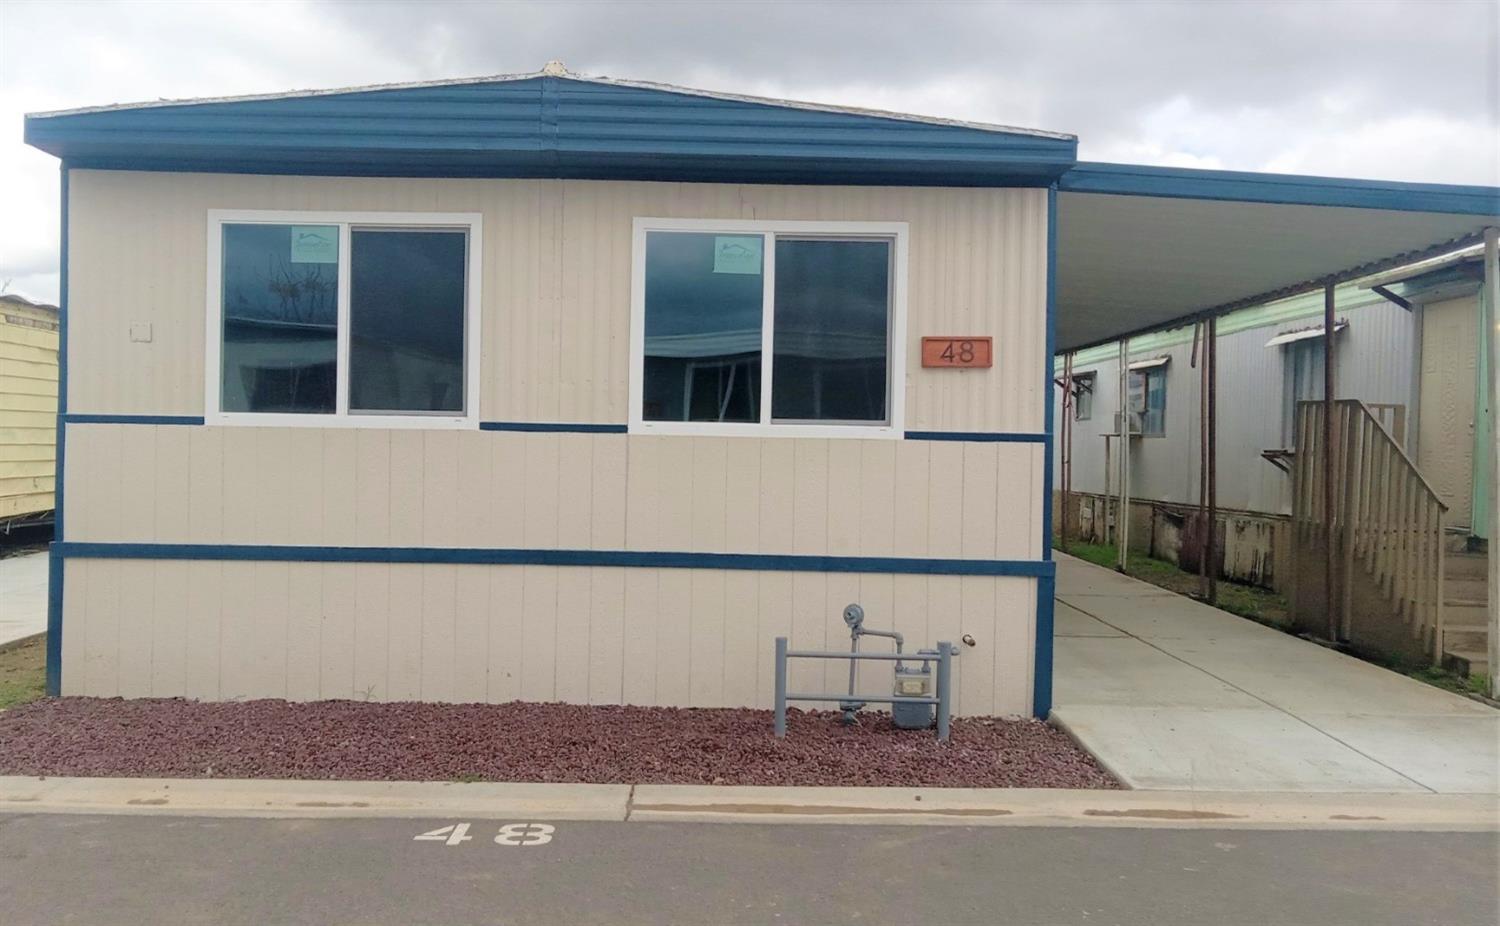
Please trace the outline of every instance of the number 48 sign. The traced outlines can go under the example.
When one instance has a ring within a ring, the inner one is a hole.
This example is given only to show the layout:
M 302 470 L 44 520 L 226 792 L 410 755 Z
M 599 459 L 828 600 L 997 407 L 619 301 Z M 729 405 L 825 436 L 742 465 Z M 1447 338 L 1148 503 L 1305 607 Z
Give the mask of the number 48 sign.
M 500 826 L 493 842 L 503 846 L 534 846 L 545 845 L 552 840 L 555 829 L 554 825 L 543 823 L 510 823 Z M 421 833 L 413 837 L 413 841 L 429 841 L 440 842 L 447 846 L 457 846 L 474 838 L 469 835 L 470 823 L 463 822 Z
M 988 368 L 993 366 L 992 338 L 987 336 L 977 337 L 922 337 L 922 367 L 955 368 Z

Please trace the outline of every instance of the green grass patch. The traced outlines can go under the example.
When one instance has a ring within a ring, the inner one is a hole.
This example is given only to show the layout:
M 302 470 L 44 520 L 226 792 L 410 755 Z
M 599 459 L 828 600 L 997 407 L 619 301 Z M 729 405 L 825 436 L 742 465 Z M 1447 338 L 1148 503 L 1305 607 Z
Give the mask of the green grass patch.
M 1215 606 L 1228 612 L 1283 629 L 1288 623 L 1288 607 L 1285 597 L 1268 589 L 1220 579 L 1217 584 L 1217 599 Z M 1198 598 L 1201 592 L 1199 575 L 1181 570 L 1176 564 L 1132 551 L 1127 560 L 1127 575 L 1186 596 Z M 1119 554 L 1114 544 L 1093 544 L 1073 542 L 1064 552 L 1100 566 L 1115 568 Z
M 1431 666 L 1416 669 L 1403 669 L 1404 673 L 1415 679 L 1440 688 L 1462 694 L 1475 694 L 1488 696 L 1488 676 L 1481 674 L 1472 674 L 1467 677 L 1462 677 L 1443 669 Z
M 0 651 L 0 711 L 39 699 L 45 695 L 45 661 L 46 645 L 45 636 L 34 639 Z

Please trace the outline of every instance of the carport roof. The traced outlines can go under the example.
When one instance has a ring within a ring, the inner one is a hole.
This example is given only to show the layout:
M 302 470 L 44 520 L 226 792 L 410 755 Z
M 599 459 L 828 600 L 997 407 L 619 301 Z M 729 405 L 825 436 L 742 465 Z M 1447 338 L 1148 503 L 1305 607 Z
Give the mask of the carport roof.
M 1057 351 L 1073 350 L 1308 291 L 1473 243 L 1487 226 L 1500 224 L 1500 188 L 1457 186 L 1090 163 L 1080 163 L 1059 180 L 1057 267 Z

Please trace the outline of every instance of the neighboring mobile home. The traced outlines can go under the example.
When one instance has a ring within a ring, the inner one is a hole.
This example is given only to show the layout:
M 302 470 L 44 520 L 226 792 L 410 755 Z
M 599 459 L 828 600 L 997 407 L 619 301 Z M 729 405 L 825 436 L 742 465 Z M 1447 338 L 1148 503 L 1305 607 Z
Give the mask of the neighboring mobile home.
M 0 536 L 18 526 L 47 523 L 54 509 L 55 439 L 58 372 L 58 307 L 39 304 L 13 294 L 0 294 Z

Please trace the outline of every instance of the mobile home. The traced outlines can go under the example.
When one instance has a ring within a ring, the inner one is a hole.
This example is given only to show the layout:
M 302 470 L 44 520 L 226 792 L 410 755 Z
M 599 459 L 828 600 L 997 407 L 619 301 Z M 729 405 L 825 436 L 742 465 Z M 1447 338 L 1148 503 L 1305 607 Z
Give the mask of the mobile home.
M 845 604 L 914 641 L 974 639 L 955 663 L 958 713 L 1046 716 L 1051 702 L 1053 566 L 1050 552 L 1053 355 L 1182 319 L 1481 233 L 1500 211 L 1495 190 L 1078 163 L 1073 135 L 579 76 L 553 64 L 536 74 L 218 100 L 162 101 L 27 116 L 27 142 L 61 159 L 63 229 L 58 534 L 51 561 L 49 689 L 67 694 L 770 706 L 775 637 L 802 649 L 846 646 Z M 798 665 L 792 686 L 834 689 L 841 668 Z
M 0 536 L 17 526 L 46 523 L 52 516 L 54 505 L 55 443 L 55 418 L 57 407 L 58 355 L 58 307 L 39 304 L 13 294 L 0 294 Z

